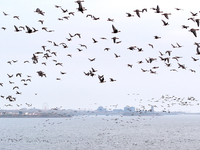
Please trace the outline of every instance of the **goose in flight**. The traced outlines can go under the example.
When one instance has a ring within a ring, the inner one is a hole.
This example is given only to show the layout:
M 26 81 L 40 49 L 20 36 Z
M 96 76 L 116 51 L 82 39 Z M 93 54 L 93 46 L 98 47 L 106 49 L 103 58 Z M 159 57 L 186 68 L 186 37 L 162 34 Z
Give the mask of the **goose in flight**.
M 63 75 L 67 73 L 65 72 L 60 71 L 60 73 Z
M 179 48 L 184 47 L 182 46 L 178 43 L 176 43 L 178 47 Z
M 83 1 L 78 0 L 78 1 L 75 2 L 78 3 L 79 7 L 77 8 L 79 12 L 80 11 L 82 13 L 86 10 L 88 10 L 83 7 L 81 2 L 85 2 Z
M 104 75 L 100 76 L 99 74 L 98 77 L 100 82 L 98 83 L 105 83 L 106 81 L 104 79 Z
M 36 13 L 40 14 L 44 16 L 44 13 L 46 12 L 44 12 L 38 8 L 37 7 L 36 11 L 33 12 L 38 12 Z
M 66 37 L 67 41 L 72 41 L 72 39 L 71 38 L 67 38 Z
M 198 46 L 196 49 L 197 52 L 196 55 L 200 55 L 200 51 Z
M 189 26 L 183 25 L 182 24 L 182 28 L 185 29 L 189 28 Z
M 109 48 L 104 48 L 104 51 L 109 51 L 111 49 Z
M 133 11 L 136 12 L 137 15 L 140 19 L 140 12 L 143 12 L 137 9 Z
M 196 31 L 200 30 L 198 29 L 191 28 L 189 31 L 192 32 L 195 37 L 197 37 L 197 35 Z
M 160 37 L 156 35 L 156 36 L 153 37 L 156 39 L 160 39 L 162 37 Z
M 44 20 L 38 20 L 38 23 L 39 21 L 42 25 L 44 22 Z
M 112 82 L 117 81 L 115 79 L 111 78 L 110 77 L 110 82 Z
M 16 32 L 23 31 L 21 30 L 20 30 L 17 28 L 18 27 L 14 25 L 15 31 Z
M 199 59 L 192 57 L 191 57 L 194 61 L 198 61 Z
M 97 72 L 98 71 L 93 68 L 91 68 L 92 73 L 93 72 Z
M 150 73 L 152 74 L 156 74 L 156 71 L 154 71 L 150 69 Z
M 72 57 L 72 55 L 71 54 L 67 54 L 67 56 Z
M 77 37 L 81 38 L 81 34 L 77 33 L 75 34 L 73 35 L 75 36 L 79 36 Z
M 16 77 L 18 76 L 21 77 L 22 75 L 22 73 L 18 73 L 17 72 Z
M 62 66 L 62 63 L 57 63 L 54 65 L 58 65 Z
M 33 32 L 32 29 L 29 28 L 31 27 L 25 26 L 27 30 L 26 34 L 27 33 L 32 33 Z
M 63 13 L 64 13 L 68 12 L 67 8 L 65 11 L 62 7 L 60 7 Z
M 73 15 L 73 17 L 75 12 L 70 12 L 67 14 L 72 15 Z
M 179 64 L 178 62 L 179 67 L 178 68 L 186 69 L 185 65 L 183 64 Z
M 113 24 L 112 26 L 113 32 L 111 33 L 115 33 L 122 32 L 118 30 L 118 28 L 117 30 Z
M 64 16 L 63 18 L 68 20 L 70 16 Z
M 3 13 L 6 17 L 8 14 L 4 12 Z
M 109 21 L 113 22 L 114 20 L 115 19 L 108 18 L 107 21 Z
M 19 61 L 18 60 L 12 60 L 14 64 L 15 63 Z
M 190 11 L 190 12 L 192 15 L 193 16 L 197 16 L 198 14 L 199 13 L 194 13 Z
M 97 41 L 93 38 L 92 37 L 93 43 L 97 43 L 99 41 Z
M 46 78 L 46 74 L 42 71 L 37 71 L 38 75 L 42 77 L 45 76 Z
M 160 8 L 157 4 L 157 7 L 152 9 L 157 11 L 154 13 L 162 13 L 164 12 L 160 11 Z
M 56 5 L 55 6 L 56 8 L 60 8 L 62 6 Z
M 12 75 L 7 74 L 9 78 L 12 78 L 13 77 L 13 73 Z
M 89 71 L 88 73 L 84 72 L 83 73 L 87 76 L 88 76 L 90 75 Z
M 46 62 L 45 62 L 40 63 L 46 66 Z
M 151 47 L 153 48 L 155 47 L 151 44 L 147 44 Z
M 95 61 L 96 58 L 92 58 L 94 59 L 87 58 L 91 61 Z
M 175 8 L 177 11 L 182 10 L 184 9 L 179 8 Z
M 85 47 L 87 50 L 87 46 L 83 44 L 80 44 L 81 47 Z
M 166 19 L 169 19 L 169 15 L 171 15 L 171 13 L 164 13 L 161 15 L 164 15 Z
M 126 13 L 127 15 L 127 17 L 133 17 L 135 16 L 130 13 Z
M 87 14 L 86 17 L 89 17 L 93 18 L 93 15 L 89 14 Z
M 127 64 L 128 67 L 132 68 L 133 65 L 131 64 Z
M 117 58 L 121 56 L 119 55 L 118 55 L 115 53 L 114 52 L 115 58 Z
M 195 23 L 196 22 L 198 27 L 199 27 L 200 21 L 200 19 L 195 19 Z
M 19 87 L 17 86 L 15 86 L 14 85 L 13 90 L 15 89 L 19 89 Z
M 93 18 L 92 16 L 93 20 L 99 20 L 101 18 L 93 16 Z
M 169 23 L 164 21 L 163 19 L 162 21 L 164 26 L 170 25 L 169 24 Z
M 77 49 L 79 52 L 84 51 L 82 49 L 78 48 Z
M 113 39 L 113 43 L 116 43 L 116 39 L 120 39 L 116 37 L 112 37 L 111 39 Z
M 15 18 L 19 20 L 20 20 L 19 17 L 20 16 L 13 16 L 13 18 Z

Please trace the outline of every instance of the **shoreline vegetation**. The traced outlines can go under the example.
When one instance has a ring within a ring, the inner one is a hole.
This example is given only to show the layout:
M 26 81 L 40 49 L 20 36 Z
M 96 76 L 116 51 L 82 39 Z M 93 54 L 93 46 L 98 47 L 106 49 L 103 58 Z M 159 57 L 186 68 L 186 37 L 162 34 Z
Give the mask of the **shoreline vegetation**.
M 165 112 L 161 111 L 161 112 L 154 111 L 148 110 L 150 111 L 133 111 L 117 110 L 119 111 L 114 110 L 110 111 L 106 110 L 97 110 L 91 111 L 81 110 L 77 110 L 67 109 L 69 110 L 63 109 L 56 109 L 44 110 L 38 109 L 32 108 L 34 109 L 28 109 L 10 110 L 0 110 L 0 118 L 69 118 L 75 116 L 87 115 L 89 116 L 91 115 L 96 116 L 100 115 L 111 116 L 117 116 L 115 115 L 122 116 L 155 116 L 174 115 L 200 115 L 200 113 L 190 113 L 181 111 Z

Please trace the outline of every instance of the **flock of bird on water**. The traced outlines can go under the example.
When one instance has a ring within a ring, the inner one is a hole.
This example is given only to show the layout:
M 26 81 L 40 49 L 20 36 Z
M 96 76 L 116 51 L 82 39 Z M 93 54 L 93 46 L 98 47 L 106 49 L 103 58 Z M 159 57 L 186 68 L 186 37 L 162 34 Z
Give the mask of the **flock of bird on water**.
M 186 65 L 179 62 L 180 59 L 182 59 L 182 56 L 172 56 L 173 50 L 168 50 L 164 52 L 158 51 L 159 56 L 157 58 L 149 57 L 144 60 L 140 60 L 136 63 L 140 64 L 145 63 L 151 64 L 159 60 L 165 64 L 165 66 L 170 68 L 170 71 L 178 72 L 178 69 L 189 70 L 194 73 L 197 71 L 193 69 L 188 69 Z M 41 45 L 41 51 L 35 52 L 31 57 L 30 55 L 31 60 L 24 60 L 24 63 L 28 63 L 39 64 L 41 60 L 48 60 L 49 58 L 53 58 L 53 63 L 54 61 L 56 66 L 63 66 L 63 63 L 58 61 L 56 58 L 59 53 L 48 48 L 46 45 Z M 125 13 L 126 17 L 136 17 L 140 18 L 142 13 L 146 13 L 153 10 L 155 13 L 163 15 L 163 19 L 161 21 L 163 22 L 163 26 L 167 26 L 170 24 L 165 20 L 170 20 L 171 13 L 167 13 L 163 12 L 158 5 L 156 7 L 149 9 L 145 8 L 141 10 L 137 9 L 133 11 L 136 15 L 129 13 Z M 187 30 L 195 37 L 197 37 L 199 28 L 199 21 L 200 21 L 197 17 L 200 12 L 190 12 L 191 18 L 186 19 L 189 21 L 193 21 L 195 28 L 193 28 L 187 25 L 182 25 L 182 30 Z M 161 98 L 164 101 L 172 101 L 172 105 L 174 105 L 173 101 L 178 100 L 178 105 L 186 105 L 190 104 L 192 105 L 190 101 L 198 101 L 193 97 L 188 97 L 185 102 L 184 99 L 173 96 L 168 96 L 168 95 Z M 122 42 L 117 36 L 120 31 L 114 24 L 114 19 L 108 17 L 107 21 L 112 23 L 111 26 L 111 33 L 113 36 L 111 39 L 113 44 L 121 44 Z M 55 41 L 50 40 L 46 41 L 56 47 L 62 46 L 64 49 L 68 48 L 68 42 L 72 41 L 74 37 L 82 38 L 81 33 L 77 33 L 73 34 L 69 33 L 69 38 L 66 38 L 67 42 L 56 43 Z M 23 26 L 19 26 L 13 25 L 14 32 L 25 32 L 29 34 L 33 34 L 39 32 L 39 29 L 25 25 Z M 22 95 L 22 92 L 18 91 L 20 87 L 16 85 L 13 81 L 11 81 L 14 77 L 18 78 L 22 78 L 22 73 L 18 73 L 14 74 L 7 74 L 9 80 L 9 84 L 13 85 L 12 90 L 16 90 L 16 95 Z M 61 6 L 55 5 L 55 8 L 61 10 L 61 13 L 65 14 L 65 16 L 57 19 L 61 21 L 66 20 L 70 20 L 70 16 L 75 16 L 76 12 L 69 12 Z M 195 62 L 199 60 L 198 56 L 200 55 L 200 43 L 194 41 L 195 48 L 194 53 L 196 50 L 196 56 L 190 58 Z M 90 67 L 92 68 L 88 71 L 83 71 L 83 75 L 94 77 L 96 74 L 98 69 L 94 69 L 94 67 Z M 82 6 L 83 1 L 75 1 L 78 5 L 77 11 L 84 15 L 84 12 L 88 10 Z M 10 95 L 6 96 L 1 94 L 0 97 L 7 100 L 11 102 L 15 102 L 17 97 Z M 141 68 L 141 72 L 148 72 L 152 74 L 157 74 L 156 69 L 158 69 L 158 66 L 154 66 L 150 70 Z M 144 52 L 143 48 L 135 46 L 130 46 L 126 49 L 133 51 Z M 26 87 L 31 80 L 32 76 L 28 75 L 27 74 L 27 78 L 20 79 Z M 20 16 L 13 16 L 7 12 L 3 12 L 4 17 L 11 17 L 20 21 Z M 45 12 L 39 8 L 36 8 L 35 13 L 44 17 L 45 17 Z M 84 51 L 84 49 L 88 49 L 88 46 L 84 44 L 80 44 L 80 48 L 76 48 L 80 52 Z M 97 76 L 100 83 L 105 83 L 106 81 L 103 74 Z M 47 77 L 46 73 L 39 69 L 36 73 L 41 77 Z M 176 44 L 171 44 L 172 48 L 175 49 L 181 48 L 184 46 L 176 42 Z M 91 14 L 87 14 L 85 18 L 91 17 L 95 21 L 101 19 Z M 171 68 L 172 66 L 171 60 L 176 60 L 178 68 Z M 46 27 L 43 27 L 40 29 L 50 33 L 55 31 L 51 29 L 50 30 Z M 18 62 L 18 60 L 9 60 L 7 63 L 11 65 Z M 37 21 L 42 25 L 46 22 L 42 19 Z M 154 37 L 155 40 L 158 40 L 163 37 L 156 35 Z M 92 37 L 91 42 L 98 43 L 98 40 Z M 152 50 L 156 46 L 150 43 L 149 42 L 149 46 Z M 113 57 L 118 58 L 122 57 L 118 54 L 114 53 Z M 127 67 L 132 68 L 134 67 L 133 64 L 127 63 Z M 88 60 L 92 62 L 96 60 L 96 58 L 88 58 Z M 60 71 L 60 75 L 66 75 L 66 71 Z M 115 82 L 118 80 L 113 78 L 109 78 L 111 82 Z M 110 40 L 105 37 L 101 37 L 100 40 Z M 103 51 L 109 51 L 111 50 L 108 46 Z M 47 66 L 47 62 L 44 61 L 40 64 Z M 0 82 L 0 87 L 4 87 L 4 82 Z M 178 11 L 183 11 L 183 9 L 179 8 L 174 8 Z M 2 30 L 10 30 L 5 27 L 1 27 Z M 67 54 L 67 57 L 72 57 L 72 54 Z M 30 107 L 33 105 L 26 103 L 27 106 Z M 152 99 L 151 102 L 156 102 L 157 100 Z M 17 104 L 18 108 L 23 104 Z M 5 107 L 12 106 L 12 104 L 9 104 Z M 61 78 L 56 78 L 56 80 L 61 80 Z M 37 95 L 37 93 L 34 94 Z

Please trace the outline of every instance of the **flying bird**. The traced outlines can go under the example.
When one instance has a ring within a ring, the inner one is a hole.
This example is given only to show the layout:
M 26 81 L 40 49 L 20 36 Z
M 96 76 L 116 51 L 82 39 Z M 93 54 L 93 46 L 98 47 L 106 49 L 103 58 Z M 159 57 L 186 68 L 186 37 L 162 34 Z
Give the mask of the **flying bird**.
M 114 20 L 115 19 L 108 18 L 107 21 L 109 21 L 113 22 Z
M 94 59 L 87 58 L 91 61 L 95 61 L 96 58 L 92 58 Z
M 13 16 L 13 18 L 15 18 L 19 20 L 20 20 L 19 17 L 20 16 Z
M 17 28 L 18 27 L 14 25 L 15 31 L 16 32 L 23 31 L 21 30 L 20 30 Z
M 164 21 L 163 19 L 162 21 L 164 26 L 170 25 L 169 24 L 169 23 Z
M 27 30 L 26 34 L 27 33 L 33 33 L 33 31 L 30 27 L 26 26 L 25 26 Z
M 169 15 L 171 15 L 171 13 L 164 13 L 161 15 L 164 15 L 166 19 L 169 19 Z
M 197 35 L 196 31 L 200 30 L 198 29 L 191 28 L 189 31 L 192 32 L 195 37 L 197 37 Z
M 135 16 L 130 13 L 126 13 L 127 15 L 127 17 L 133 17 Z
M 6 17 L 8 14 L 4 12 L 3 13 Z
M 118 28 L 117 30 L 113 24 L 112 26 L 113 32 L 111 33 L 115 33 L 122 32 L 118 30 Z
M 114 52 L 115 58 L 119 58 L 121 56 L 119 55 L 118 55 L 115 53 Z
M 133 11 L 136 12 L 137 15 L 140 19 L 140 12 L 143 12 L 137 9 Z
M 106 81 L 104 79 L 104 75 L 100 75 L 102 76 L 98 75 L 99 80 L 100 82 L 98 83 L 105 83 Z
M 92 37 L 93 43 L 97 43 L 99 41 L 97 41 L 93 38 Z
M 110 82 L 112 82 L 117 81 L 115 79 L 111 78 L 110 77 Z

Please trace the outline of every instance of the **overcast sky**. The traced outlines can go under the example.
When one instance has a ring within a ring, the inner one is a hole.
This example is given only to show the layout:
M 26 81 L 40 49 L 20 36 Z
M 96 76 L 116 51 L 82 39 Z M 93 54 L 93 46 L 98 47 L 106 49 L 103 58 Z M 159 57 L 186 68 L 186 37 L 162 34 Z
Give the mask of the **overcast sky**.
M 200 90 L 200 82 L 199 78 L 200 74 L 200 60 L 194 61 L 191 57 L 199 59 L 200 55 L 197 55 L 195 42 L 200 43 L 199 30 L 196 37 L 189 31 L 191 28 L 198 29 L 197 23 L 188 18 L 200 19 L 199 8 L 195 0 L 185 1 L 167 1 L 145 0 L 139 1 L 125 0 L 121 1 L 111 0 L 86 0 L 82 4 L 87 10 L 82 13 L 77 10 L 78 4 L 70 0 L 66 1 L 60 0 L 25 0 L 0 1 L 0 27 L 6 27 L 0 30 L 0 66 L 1 70 L 0 77 L 0 83 L 3 83 L 3 87 L 0 86 L 0 95 L 5 97 L 1 99 L 0 109 L 10 108 L 12 109 L 17 108 L 16 104 L 22 104 L 20 108 L 28 106 L 24 103 L 32 104 L 32 107 L 41 108 L 44 103 L 48 103 L 49 108 L 60 107 L 67 109 L 91 109 L 95 110 L 99 105 L 113 109 L 112 105 L 118 104 L 118 108 L 122 108 L 127 105 L 140 108 L 144 105 L 146 109 L 150 109 L 150 105 L 157 105 L 156 110 L 183 110 L 193 112 L 199 112 L 199 101 L 192 101 L 186 99 L 193 96 L 196 100 L 200 99 L 199 88 Z M 31 28 L 33 27 L 39 31 L 29 34 L 23 29 L 19 32 L 15 32 L 14 24 L 18 27 L 27 25 Z M 35 52 L 49 53 L 52 57 L 47 59 L 43 57 L 43 54 L 37 55 L 39 59 L 37 64 L 33 64 L 31 58 Z M 168 20 L 161 13 L 157 13 L 151 8 L 156 8 L 158 4 L 162 13 L 171 13 Z M 87 76 L 82 72 L 88 72 L 92 67 L 97 70 L 95 77 Z M 181 98 L 185 102 L 193 104 L 195 106 L 181 106 L 175 99 Z M 164 58 L 169 57 L 171 66 L 169 67 L 158 57 L 160 56 Z M 147 7 L 147 12 L 140 13 L 140 18 L 133 11 L 137 9 L 141 10 Z M 69 33 L 73 35 L 76 33 L 81 33 L 81 39 L 77 36 L 73 37 L 71 42 L 65 38 L 70 38 Z M 144 50 L 142 52 L 138 52 L 137 48 L 132 51 L 126 48 L 131 46 L 135 46 Z M 106 83 L 99 83 L 98 75 L 104 75 Z M 57 52 L 57 56 L 44 51 L 42 46 L 44 46 L 52 52 Z M 10 102 L 6 97 L 10 95 L 17 98 L 15 102 Z M 47 77 L 39 77 L 36 71 L 43 71 Z M 118 37 L 119 44 L 114 44 L 111 37 Z M 60 8 L 55 8 L 55 4 L 69 11 L 64 14 Z M 122 32 L 113 34 L 112 25 Z M 43 16 L 35 12 L 37 8 L 45 12 Z M 101 19 L 95 21 L 90 17 L 85 17 L 89 14 Z M 26 81 L 27 85 L 21 79 L 28 79 L 27 75 L 31 76 L 31 82 Z M 173 48 L 171 44 L 177 46 L 176 42 L 180 44 L 182 48 Z M 145 59 L 156 58 L 152 63 L 148 63 Z M 46 26 L 48 30 L 54 30 L 54 32 L 47 32 L 41 28 Z M 185 65 L 186 69 L 179 68 L 178 63 Z M 163 27 L 162 19 L 170 24 Z M 60 43 L 65 43 L 69 47 L 64 49 Z M 65 16 L 70 16 L 69 19 L 57 20 Z M 183 29 L 181 25 L 188 25 L 189 29 Z M 176 56 L 180 56 L 179 61 L 171 58 Z M 64 66 L 57 65 L 53 60 L 56 60 Z M 126 13 L 131 13 L 134 17 L 127 17 Z M 22 77 L 16 77 L 16 73 L 22 73 Z M 55 46 L 48 41 L 54 42 L 60 46 Z M 114 19 L 115 22 L 107 21 L 108 18 Z M 172 51 L 170 57 L 165 51 Z M 116 82 L 110 82 L 110 78 L 116 79 Z M 79 45 L 81 44 L 87 45 L 87 49 Z M 98 43 L 93 43 L 92 38 L 96 39 Z M 104 48 L 110 48 L 110 51 L 104 51 Z M 121 56 L 116 59 L 114 53 Z M 160 98 L 164 95 L 172 98 Z M 43 25 L 37 20 L 44 20 Z M 156 72 L 155 74 L 150 73 L 150 69 Z M 74 15 L 69 15 L 69 12 L 75 12 Z M 60 71 L 67 73 L 61 76 Z M 12 104 L 12 107 L 6 107 L 7 104 Z M 131 69 L 127 64 L 134 65 Z M 154 39 L 154 36 L 159 36 L 159 39 Z M 95 61 L 88 60 L 96 57 Z M 141 68 L 148 71 L 143 73 Z M 10 79 L 7 74 L 14 76 Z M 19 16 L 19 20 L 12 17 Z M 12 89 L 17 85 L 19 89 Z M 154 48 L 151 47 L 147 44 L 152 44 Z M 16 94 L 16 91 L 21 92 L 21 94 Z M 182 8 L 179 11 L 174 8 Z M 192 16 L 192 12 L 198 15 Z M 79 52 L 77 48 L 84 50 Z M 15 64 L 12 60 L 18 60 Z M 105 36 L 106 40 L 100 39 Z M 3 12 L 9 14 L 4 16 Z M 160 67 L 156 69 L 151 69 L 154 67 Z M 159 52 L 164 53 L 163 57 Z M 30 63 L 23 63 L 27 60 Z M 142 60 L 142 64 L 137 63 Z M 46 66 L 41 63 L 46 62 Z M 11 65 L 7 62 L 12 61 Z M 9 81 L 14 82 L 10 85 Z M 70 53 L 72 57 L 67 56 Z M 189 69 L 195 70 L 195 73 Z M 177 71 L 170 71 L 173 69 Z M 59 78 L 62 80 L 55 80 Z

